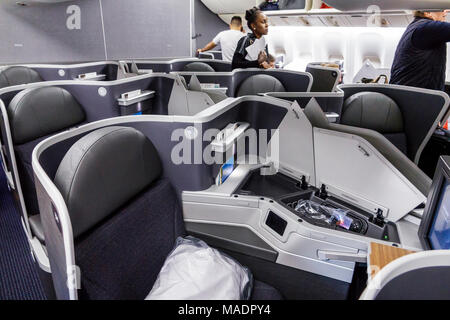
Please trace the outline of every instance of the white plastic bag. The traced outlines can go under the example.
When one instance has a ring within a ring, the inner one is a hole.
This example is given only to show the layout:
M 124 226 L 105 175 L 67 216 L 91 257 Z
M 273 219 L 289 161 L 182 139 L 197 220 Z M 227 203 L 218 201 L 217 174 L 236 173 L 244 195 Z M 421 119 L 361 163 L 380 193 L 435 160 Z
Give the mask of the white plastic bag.
M 241 266 L 238 262 L 227 256 L 217 250 L 210 247 L 204 242 L 191 236 L 184 238 L 178 237 L 175 248 L 167 258 L 153 287 L 146 300 L 228 300 L 249 299 L 251 293 L 253 282 L 253 278 L 251 273 L 248 268 Z

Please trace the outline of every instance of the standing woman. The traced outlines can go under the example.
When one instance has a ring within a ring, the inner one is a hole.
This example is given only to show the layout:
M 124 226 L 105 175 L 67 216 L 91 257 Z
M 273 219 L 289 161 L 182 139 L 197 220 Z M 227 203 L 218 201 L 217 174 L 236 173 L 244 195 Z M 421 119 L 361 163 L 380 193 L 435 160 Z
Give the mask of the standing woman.
M 248 26 L 253 33 L 250 33 L 239 41 L 232 61 L 232 69 L 243 68 L 262 68 L 267 69 L 272 67 L 268 61 L 269 55 L 266 40 L 264 36 L 268 34 L 268 20 L 265 14 L 257 7 L 253 7 L 252 9 L 246 11 L 246 18 Z

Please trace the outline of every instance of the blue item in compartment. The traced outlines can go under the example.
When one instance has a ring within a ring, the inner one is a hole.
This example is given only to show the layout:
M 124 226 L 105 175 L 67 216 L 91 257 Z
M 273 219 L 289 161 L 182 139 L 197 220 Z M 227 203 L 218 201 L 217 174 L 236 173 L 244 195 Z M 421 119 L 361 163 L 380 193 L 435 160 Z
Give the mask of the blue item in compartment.
M 224 183 L 229 176 L 230 176 L 234 169 L 235 168 L 234 157 L 232 157 L 222 166 L 221 171 L 221 183 Z

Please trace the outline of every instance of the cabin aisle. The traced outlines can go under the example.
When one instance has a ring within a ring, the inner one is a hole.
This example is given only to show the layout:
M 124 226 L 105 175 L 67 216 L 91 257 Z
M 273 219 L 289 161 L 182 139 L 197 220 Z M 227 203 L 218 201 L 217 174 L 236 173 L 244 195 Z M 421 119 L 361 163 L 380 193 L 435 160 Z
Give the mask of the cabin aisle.
M 6 179 L 4 172 L 0 169 L 0 300 L 38 300 L 45 299 L 45 295 L 35 266 L 32 259 L 27 239 L 21 224 L 19 213 L 16 209 L 12 196 L 8 189 Z

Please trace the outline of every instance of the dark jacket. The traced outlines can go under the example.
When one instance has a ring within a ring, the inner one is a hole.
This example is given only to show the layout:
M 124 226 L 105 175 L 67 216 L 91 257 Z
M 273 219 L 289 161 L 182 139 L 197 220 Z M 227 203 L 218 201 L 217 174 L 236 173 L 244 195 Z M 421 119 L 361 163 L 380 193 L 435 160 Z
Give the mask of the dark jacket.
M 247 68 L 260 68 L 259 64 L 257 60 L 251 61 L 246 60 L 247 53 L 246 48 L 252 44 L 256 40 L 256 36 L 252 33 L 251 33 L 239 40 L 232 62 L 232 70 L 240 68 L 244 69 Z M 265 49 L 268 57 L 269 56 L 267 44 Z
M 447 53 L 447 49 L 446 42 L 450 42 L 450 23 L 435 21 L 425 18 L 416 18 L 407 28 L 398 45 L 391 71 L 391 84 L 411 86 L 429 89 L 441 90 L 445 90 L 445 80 Z

